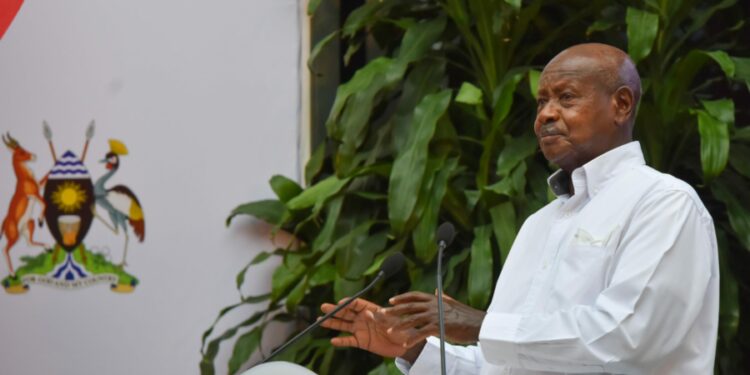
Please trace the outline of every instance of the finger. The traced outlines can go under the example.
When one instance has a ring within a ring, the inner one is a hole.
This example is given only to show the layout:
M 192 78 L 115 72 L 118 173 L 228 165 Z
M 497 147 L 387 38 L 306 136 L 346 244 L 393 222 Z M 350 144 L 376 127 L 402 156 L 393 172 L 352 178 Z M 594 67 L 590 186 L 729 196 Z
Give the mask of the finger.
M 354 325 L 350 322 L 345 321 L 337 319 L 330 319 L 321 323 L 321 326 L 331 329 L 346 332 L 352 333 L 354 330 Z
M 435 317 L 433 313 L 429 312 L 413 315 L 403 319 L 401 321 L 390 328 L 386 331 L 389 333 L 396 330 L 404 330 L 421 327 L 429 324 L 434 322 Z
M 419 313 L 433 309 L 430 305 L 422 302 L 417 303 L 412 303 L 400 304 L 393 307 L 380 309 L 379 311 L 386 314 L 394 316 L 399 316 L 412 314 Z
M 346 336 L 344 337 L 336 337 L 331 339 L 330 341 L 333 346 L 340 347 L 355 347 L 359 348 L 359 344 L 355 337 L 353 336 Z
M 456 300 L 448 295 L 444 293 L 443 294 L 443 299 L 448 302 L 456 302 Z M 438 296 L 438 289 L 435 289 L 434 294 L 436 296 Z
M 356 312 L 352 311 L 349 306 L 334 314 L 335 317 L 341 319 L 352 321 L 356 319 Z M 326 315 L 338 307 L 339 306 L 331 304 L 325 303 L 321 305 L 321 309 Z
M 426 302 L 431 300 L 435 297 L 426 293 L 416 291 L 412 291 L 395 296 L 389 299 L 390 304 L 394 305 L 411 302 Z

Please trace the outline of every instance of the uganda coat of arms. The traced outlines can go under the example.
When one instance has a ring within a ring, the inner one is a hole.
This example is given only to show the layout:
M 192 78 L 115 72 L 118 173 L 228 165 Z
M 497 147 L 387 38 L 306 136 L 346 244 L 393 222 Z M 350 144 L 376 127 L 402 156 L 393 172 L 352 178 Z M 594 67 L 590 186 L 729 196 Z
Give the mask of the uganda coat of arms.
M 122 141 L 109 139 L 109 150 L 101 161 L 105 166 L 107 171 L 94 182 L 84 162 L 95 129 L 93 120 L 87 130 L 85 143 L 80 157 L 69 149 L 58 157 L 55 151 L 50 127 L 45 123 L 43 128 L 52 156 L 53 166 L 41 180 L 37 181 L 29 164 L 36 160 L 36 155 L 23 148 L 19 142 L 8 133 L 1 138 L 11 153 L 16 186 L 3 221 L 0 234 L 5 241 L 3 250 L 9 273 L 2 281 L 2 285 L 7 293 L 15 294 L 27 292 L 32 284 L 43 285 L 64 289 L 74 289 L 100 284 L 108 284 L 113 292 L 131 293 L 138 284 L 138 278 L 125 271 L 127 253 L 131 231 L 141 243 L 145 236 L 145 224 L 141 204 L 132 191 L 125 185 L 108 186 L 109 181 L 120 167 L 120 157 L 128 155 L 128 149 Z M 122 261 L 116 263 L 106 254 L 86 246 L 84 241 L 93 223 L 103 224 L 119 237 L 123 237 Z M 29 249 L 41 250 L 35 255 L 25 255 L 20 258 L 22 264 L 15 269 L 10 256 L 11 249 L 20 247 L 22 237 Z M 46 226 L 55 242 L 50 246 L 34 239 L 35 231 Z

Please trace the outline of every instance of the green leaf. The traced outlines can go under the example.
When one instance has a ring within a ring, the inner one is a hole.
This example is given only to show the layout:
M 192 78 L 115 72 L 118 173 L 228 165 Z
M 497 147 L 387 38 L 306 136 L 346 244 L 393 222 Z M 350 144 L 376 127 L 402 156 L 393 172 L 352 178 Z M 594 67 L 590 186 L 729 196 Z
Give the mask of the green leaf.
M 287 203 L 290 200 L 301 193 L 303 189 L 294 181 L 284 176 L 280 175 L 274 175 L 270 180 L 270 184 L 272 189 L 275 193 L 281 202 Z
M 257 312 L 247 319 L 239 324 L 227 330 L 221 335 L 213 340 L 207 345 L 200 363 L 201 374 L 213 374 L 215 373 L 213 365 L 213 361 L 218 353 L 221 342 L 225 341 L 233 337 L 237 333 L 239 329 L 255 324 L 268 312 L 266 310 Z
M 322 168 L 325 156 L 325 142 L 322 142 L 315 150 L 308 161 L 305 167 L 305 184 L 309 186 L 312 182 L 313 178 L 319 173 Z
M 335 176 L 329 176 L 329 177 L 308 188 L 287 203 L 287 207 L 292 210 L 298 210 L 310 207 L 314 205 L 319 206 L 323 204 L 327 199 L 336 194 L 350 181 L 350 178 L 339 179 Z
M 708 51 L 704 53 L 713 59 L 721 68 L 724 72 L 727 77 L 731 78 L 735 76 L 735 64 L 732 58 L 725 52 L 720 50 L 714 51 Z
M 315 287 L 333 282 L 335 278 L 336 274 L 336 269 L 331 263 L 327 263 L 322 265 L 315 270 L 310 278 L 309 283 L 309 287 Z
M 723 123 L 728 124 L 734 124 L 734 120 L 735 108 L 734 103 L 732 99 L 722 99 L 718 100 L 709 100 L 701 101 L 702 105 L 711 116 Z
M 237 340 L 234 346 L 233 352 L 228 365 L 229 368 L 228 373 L 233 374 L 237 372 L 244 363 L 248 360 L 250 356 L 257 348 L 259 346 L 262 335 L 263 326 L 259 326 L 240 336 Z
M 326 36 L 315 44 L 310 53 L 307 63 L 308 69 L 313 70 L 313 66 L 315 61 L 319 55 L 323 50 L 331 41 L 335 40 L 339 33 L 338 31 L 334 31 Z
M 467 248 L 460 251 L 457 255 L 451 256 L 447 263 L 446 267 L 447 273 L 446 273 L 444 285 L 446 286 L 450 286 L 455 277 L 456 271 L 459 265 L 463 264 L 468 257 L 471 253 L 471 249 Z
M 364 279 L 353 281 L 346 279 L 337 274 L 334 281 L 334 300 L 339 301 L 344 298 L 352 296 L 364 287 Z
M 750 147 L 743 144 L 735 143 L 731 145 L 730 151 L 729 162 L 732 167 L 738 172 L 744 176 L 750 179 Z
M 714 194 L 714 196 L 725 204 L 730 224 L 734 234 L 746 250 L 750 252 L 750 211 L 747 210 L 743 202 L 730 190 L 729 186 L 717 178 L 712 184 L 711 190 Z
M 601 19 L 597 20 L 588 27 L 586 31 L 586 36 L 590 36 L 592 33 L 600 31 L 604 31 L 608 30 L 614 26 L 616 25 L 616 23 L 609 20 L 608 20 Z
M 321 0 L 309 0 L 307 10 L 307 14 L 310 16 L 312 16 L 316 11 L 320 4 Z
M 731 57 L 732 60 L 735 66 L 735 78 L 739 80 L 744 81 L 749 91 L 750 91 L 750 58 Z
M 474 231 L 474 238 L 471 248 L 471 259 L 469 267 L 468 280 L 468 301 L 471 306 L 480 309 L 484 309 L 489 299 L 493 287 L 492 254 L 491 250 L 490 237 L 492 230 L 491 226 L 487 225 L 478 227 Z
M 658 31 L 659 19 L 658 15 L 650 12 L 631 7 L 627 7 L 626 17 L 628 44 L 628 52 L 631 58 L 636 64 L 650 54 L 655 39 Z
M 303 275 L 306 267 L 301 263 L 291 266 L 283 263 L 277 268 L 276 268 L 272 276 L 272 290 L 271 295 L 273 301 L 278 301 L 283 297 L 291 285 L 295 284 Z
M 291 290 L 287 296 L 285 303 L 287 311 L 291 313 L 294 312 L 297 306 L 305 295 L 308 290 L 308 282 L 307 278 L 303 278 L 303 279 L 299 281 L 295 287 Z
M 513 104 L 514 93 L 518 84 L 524 75 L 520 73 L 510 75 L 506 76 L 502 84 L 497 88 L 493 94 L 495 101 L 493 108 L 492 127 L 495 128 L 506 118 Z
M 521 162 L 535 153 L 537 149 L 538 143 L 536 138 L 527 134 L 517 138 L 513 138 L 509 135 L 505 135 L 505 145 L 500 154 L 497 161 L 497 175 L 501 177 L 507 176 Z
M 448 89 L 438 93 L 425 96 L 415 109 L 411 129 L 407 144 L 411 146 L 396 156 L 391 174 L 389 186 L 388 207 L 389 219 L 395 233 L 401 233 L 414 208 L 421 183 L 425 173 L 429 143 L 432 138 L 438 120 L 446 110 L 450 101 L 451 93 Z
M 527 169 L 526 162 L 521 162 L 510 174 L 510 175 L 503 178 L 495 184 L 485 187 L 485 190 L 494 192 L 499 195 L 504 195 L 510 197 L 512 197 L 523 193 L 526 182 L 525 176 Z
M 341 238 L 334 246 L 336 249 L 336 258 L 335 263 L 338 274 L 348 279 L 355 279 L 360 277 L 370 266 L 376 254 L 380 252 L 385 248 L 387 240 L 387 231 L 381 231 L 371 236 L 367 233 L 375 222 L 370 220 L 358 226 L 348 234 Z
M 521 0 L 505 0 L 506 3 L 510 5 L 517 11 L 521 9 Z
M 251 215 L 259 219 L 271 224 L 277 225 L 281 224 L 286 208 L 283 203 L 277 200 L 261 200 L 240 205 L 234 209 L 226 220 L 226 225 L 229 226 L 233 218 L 238 215 Z
M 448 181 L 452 173 L 458 165 L 458 159 L 455 158 L 450 160 L 438 170 L 433 183 L 431 191 L 428 195 L 426 206 L 421 216 L 421 219 L 412 233 L 415 255 L 424 262 L 428 262 L 432 260 L 436 254 L 437 248 L 435 244 L 435 229 L 437 225 L 439 210 L 447 187 Z
M 538 88 L 539 80 L 541 72 L 533 69 L 528 71 L 529 88 L 531 93 L 535 100 L 536 98 L 537 100 Z
M 704 177 L 704 181 L 709 182 L 721 173 L 724 169 L 727 163 L 729 155 L 729 137 L 728 124 L 724 123 L 712 116 L 706 111 L 700 110 L 696 110 L 698 118 L 698 124 L 700 136 L 701 162 Z
M 479 88 L 468 82 L 464 82 L 461 86 L 455 100 L 457 102 L 472 105 L 482 105 L 482 92 Z
M 514 207 L 511 202 L 504 202 L 490 209 L 490 215 L 492 219 L 492 227 L 500 252 L 501 263 L 504 264 L 506 260 L 516 236 L 517 231 L 516 222 L 516 215 Z
M 725 232 L 720 229 L 717 233 L 717 240 L 719 247 L 719 259 L 720 277 L 719 281 L 720 285 L 719 331 L 721 340 L 728 344 L 735 338 L 739 327 L 740 316 L 739 301 L 739 292 L 738 283 L 731 269 L 729 258 L 729 247 Z
M 317 252 L 329 248 L 335 231 L 344 201 L 344 196 L 338 196 L 330 200 L 327 206 L 327 213 L 324 226 L 313 242 L 313 249 Z
M 401 43 L 401 47 L 398 53 L 397 58 L 400 62 L 405 64 L 413 62 L 422 57 L 429 51 L 433 44 L 437 42 L 445 27 L 447 20 L 443 17 L 438 17 L 430 21 L 420 22 L 415 24 L 408 28 Z
M 258 254 L 238 273 L 236 277 L 236 287 L 239 292 L 241 287 L 244 283 L 246 273 L 249 267 L 256 264 L 260 263 L 266 260 L 271 256 L 275 254 L 273 253 L 263 251 Z

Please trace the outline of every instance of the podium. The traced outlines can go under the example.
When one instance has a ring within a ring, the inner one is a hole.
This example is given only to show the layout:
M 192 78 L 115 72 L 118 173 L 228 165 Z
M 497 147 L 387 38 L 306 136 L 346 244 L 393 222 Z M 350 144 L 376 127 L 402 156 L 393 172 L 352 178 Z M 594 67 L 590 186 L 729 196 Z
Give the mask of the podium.
M 299 365 L 288 362 L 277 361 L 261 364 L 249 369 L 240 375 L 318 375 L 308 369 Z

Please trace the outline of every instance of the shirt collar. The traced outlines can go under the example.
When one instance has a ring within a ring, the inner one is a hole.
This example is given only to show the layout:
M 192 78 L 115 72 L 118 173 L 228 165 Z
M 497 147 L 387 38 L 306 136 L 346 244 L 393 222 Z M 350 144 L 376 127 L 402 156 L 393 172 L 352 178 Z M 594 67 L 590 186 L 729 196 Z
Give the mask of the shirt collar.
M 574 188 L 577 194 L 587 192 L 589 196 L 593 197 L 599 190 L 604 183 L 622 169 L 628 167 L 645 164 L 645 162 L 639 141 L 633 141 L 610 150 L 586 163 L 572 172 L 572 179 Z M 568 183 L 568 173 L 561 169 L 551 175 L 548 179 L 548 184 L 555 195 L 559 197 L 570 195 L 570 189 Z

